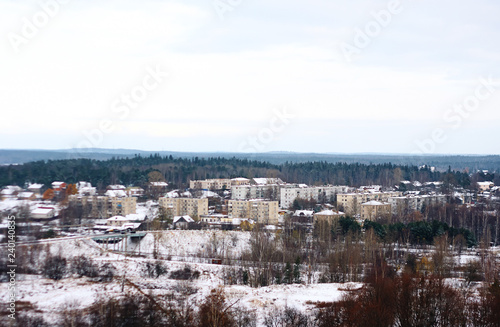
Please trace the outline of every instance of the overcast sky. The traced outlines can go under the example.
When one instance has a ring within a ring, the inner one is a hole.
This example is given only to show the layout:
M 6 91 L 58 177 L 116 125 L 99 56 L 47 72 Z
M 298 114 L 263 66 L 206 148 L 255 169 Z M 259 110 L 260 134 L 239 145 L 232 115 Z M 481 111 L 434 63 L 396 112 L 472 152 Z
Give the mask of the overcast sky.
M 252 152 L 256 151 L 430 153 L 500 154 L 497 132 L 500 119 L 500 2 L 493 0 L 404 0 L 400 1 L 322 0 L 238 0 L 144 1 L 44 0 L 36 1 L 0 0 L 0 104 L 2 108 L 0 148 L 58 149 L 79 147 L 122 148 L 147 150 Z

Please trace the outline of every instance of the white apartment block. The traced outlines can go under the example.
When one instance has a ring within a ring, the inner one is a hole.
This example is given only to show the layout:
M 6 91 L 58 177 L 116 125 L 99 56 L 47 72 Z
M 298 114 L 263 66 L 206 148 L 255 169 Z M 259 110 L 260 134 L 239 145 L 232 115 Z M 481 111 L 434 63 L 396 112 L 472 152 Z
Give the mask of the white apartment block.
M 208 198 L 201 199 L 195 198 L 175 198 L 163 197 L 159 199 L 159 205 L 167 210 L 167 215 L 172 216 L 183 216 L 188 215 L 196 220 L 202 215 L 208 215 Z
M 351 191 L 351 188 L 347 186 L 317 186 L 311 187 L 304 185 L 301 186 L 293 184 L 283 186 L 280 191 L 280 204 L 281 208 L 289 208 L 293 203 L 296 198 L 306 199 L 308 200 L 312 199 L 319 202 L 324 201 L 329 202 L 333 202 L 335 200 L 335 196 L 340 193 L 345 193 Z
M 278 205 L 278 201 L 250 200 L 228 200 L 228 214 L 229 218 L 245 218 L 252 219 L 259 223 L 268 224 L 278 224 L 278 219 L 279 215 L 278 212 L 279 208 Z
M 251 180 L 244 178 L 235 178 L 233 179 L 214 179 L 198 180 L 194 180 L 190 181 L 190 188 L 193 189 L 219 190 L 224 189 L 230 189 L 234 185 L 249 185 Z
M 231 199 L 237 199 L 241 200 L 250 199 L 257 199 L 278 200 L 280 192 L 280 186 L 275 184 L 270 185 L 247 185 L 231 186 Z
M 373 200 L 383 202 L 388 202 L 389 198 L 401 196 L 401 192 L 365 192 L 361 193 L 351 193 L 337 194 L 337 207 L 343 207 L 344 211 L 347 215 L 352 215 L 361 214 L 361 206 L 362 204 Z

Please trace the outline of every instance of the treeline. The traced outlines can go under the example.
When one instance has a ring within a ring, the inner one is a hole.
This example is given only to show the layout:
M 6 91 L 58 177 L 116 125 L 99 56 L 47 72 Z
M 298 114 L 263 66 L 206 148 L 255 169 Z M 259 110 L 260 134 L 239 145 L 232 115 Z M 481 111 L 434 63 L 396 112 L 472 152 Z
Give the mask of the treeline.
M 167 181 L 175 187 L 187 187 L 190 180 L 217 178 L 254 177 L 278 177 L 288 182 L 303 183 L 314 185 L 333 184 L 357 186 L 372 184 L 387 186 L 394 186 L 402 180 L 417 180 L 421 182 L 436 181 L 443 181 L 465 187 L 470 187 L 470 179 L 468 174 L 451 170 L 445 173 L 415 166 L 397 165 L 389 163 L 381 164 L 337 163 L 317 162 L 272 164 L 267 162 L 244 159 L 215 157 L 211 158 L 176 158 L 169 156 L 151 155 L 147 157 L 137 155 L 132 158 L 121 159 L 115 158 L 103 161 L 87 159 L 79 159 L 36 161 L 18 165 L 0 166 L 0 186 L 11 185 L 23 186 L 26 182 L 41 183 L 47 186 L 52 182 L 57 180 L 73 183 L 80 181 L 89 181 L 100 190 L 111 184 L 118 184 L 141 186 L 148 182 L 148 174 L 153 171 L 159 171 Z
M 435 220 L 431 222 L 425 221 L 417 221 L 406 224 L 401 223 L 387 224 L 383 225 L 377 222 L 365 220 L 363 227 L 367 230 L 373 230 L 381 242 L 389 243 L 401 240 L 412 245 L 430 245 L 434 243 L 435 238 L 446 234 L 450 240 L 455 239 L 455 242 L 460 242 L 459 246 L 462 248 L 476 246 L 477 242 L 474 235 L 470 230 L 462 228 L 457 228 L 449 227 L 446 223 Z M 352 224 L 357 224 L 354 220 L 344 217 L 340 219 L 341 224 L 350 228 Z

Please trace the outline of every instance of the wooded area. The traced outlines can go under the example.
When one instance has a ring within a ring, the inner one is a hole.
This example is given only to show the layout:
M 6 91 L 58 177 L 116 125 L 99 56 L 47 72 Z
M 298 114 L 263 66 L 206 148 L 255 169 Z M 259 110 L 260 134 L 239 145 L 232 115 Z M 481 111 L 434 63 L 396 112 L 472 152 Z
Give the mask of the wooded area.
M 374 184 L 386 186 L 395 186 L 402 180 L 417 180 L 421 182 L 449 180 L 458 185 L 464 187 L 470 186 L 471 181 L 467 173 L 454 171 L 443 172 L 433 171 L 430 168 L 404 165 L 397 165 L 389 163 L 377 164 L 339 163 L 316 162 L 272 164 L 267 162 L 233 158 L 228 159 L 219 157 L 209 158 L 196 158 L 188 159 L 169 156 L 163 157 L 157 154 L 146 157 L 138 156 L 127 159 L 113 159 L 104 161 L 85 159 L 77 159 L 31 162 L 20 165 L 0 166 L 0 186 L 11 185 L 23 186 L 26 182 L 48 184 L 58 180 L 73 183 L 84 181 L 90 182 L 101 190 L 111 184 L 122 184 L 128 186 L 141 186 L 148 182 L 148 174 L 153 171 L 159 171 L 174 188 L 187 188 L 190 180 L 217 178 L 254 177 L 278 177 L 287 182 L 317 185 L 331 184 L 357 186 Z

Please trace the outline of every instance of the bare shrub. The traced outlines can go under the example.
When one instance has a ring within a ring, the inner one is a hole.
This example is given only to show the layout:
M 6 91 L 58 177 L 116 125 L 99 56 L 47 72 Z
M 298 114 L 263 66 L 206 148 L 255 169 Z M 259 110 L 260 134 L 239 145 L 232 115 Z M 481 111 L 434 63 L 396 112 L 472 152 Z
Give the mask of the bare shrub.
M 190 267 L 186 265 L 183 269 L 175 270 L 170 273 L 169 278 L 177 280 L 189 280 L 198 279 L 200 275 L 200 272 L 195 270 L 193 272 Z
M 168 273 L 168 269 L 161 260 L 158 260 L 153 263 L 154 262 L 147 262 L 144 264 L 143 271 L 144 275 L 150 278 L 157 278 Z
M 43 275 L 48 278 L 55 280 L 59 280 L 63 278 L 67 271 L 67 262 L 65 258 L 60 255 L 54 256 L 47 256 L 43 269 Z
M 308 327 L 313 326 L 313 322 L 311 318 L 307 315 L 294 308 L 286 306 L 285 308 L 281 309 L 276 309 L 268 313 L 264 320 L 264 327 L 280 327 L 285 326 L 304 327 Z
M 93 260 L 83 255 L 76 257 L 71 260 L 71 271 L 81 277 L 84 276 L 94 278 L 92 277 L 97 277 L 99 274 L 99 270 L 97 266 L 93 261 Z
M 99 269 L 99 281 L 104 282 L 110 282 L 112 281 L 114 277 L 116 272 L 115 268 L 112 264 L 108 263 L 104 263 Z
M 225 295 L 222 289 L 218 288 L 219 289 L 213 289 L 210 294 L 206 297 L 205 301 L 200 305 L 199 313 L 198 314 L 199 326 L 222 327 L 231 327 L 236 326 L 234 318 L 230 310 L 231 306 L 226 303 Z

